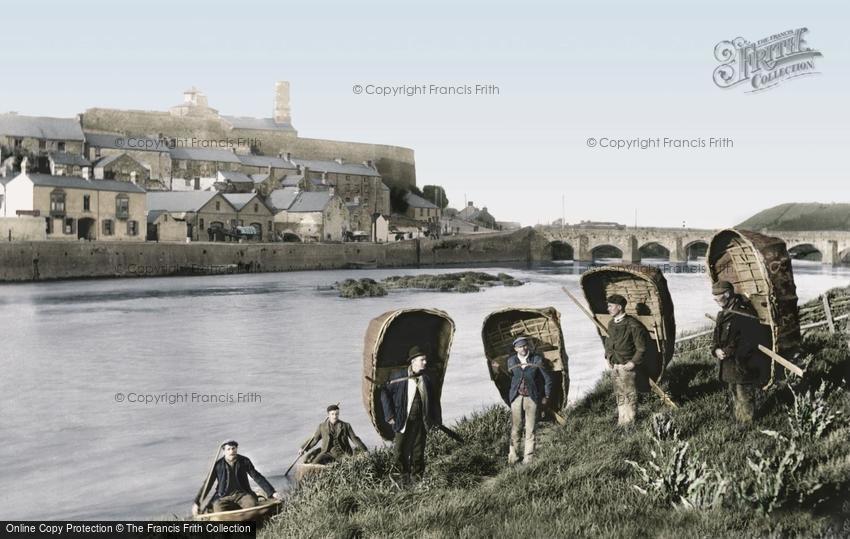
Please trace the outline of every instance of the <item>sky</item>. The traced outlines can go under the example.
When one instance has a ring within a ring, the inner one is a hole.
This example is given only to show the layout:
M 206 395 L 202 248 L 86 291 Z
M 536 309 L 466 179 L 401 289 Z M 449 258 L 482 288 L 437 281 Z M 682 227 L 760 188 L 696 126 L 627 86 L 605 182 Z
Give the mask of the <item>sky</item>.
M 569 224 L 585 220 L 615 221 L 630 225 L 716 228 L 734 225 L 758 211 L 784 202 L 849 202 L 846 150 L 850 144 L 847 101 L 850 61 L 847 5 L 837 1 L 703 2 L 600 0 L 593 2 L 416 1 L 172 2 L 119 3 L 84 0 L 72 3 L 58 2 L 7 12 L 0 36 L 4 57 L 0 86 L 0 112 L 68 117 L 92 107 L 165 110 L 181 101 L 183 89 L 196 85 L 222 114 L 271 117 L 275 80 L 290 80 L 293 124 L 301 136 L 404 146 L 415 150 L 417 185 L 444 185 L 452 206 L 483 205 L 498 219 L 533 225 L 564 217 Z M 787 80 L 768 91 L 748 93 L 743 85 L 722 89 L 713 82 L 716 43 L 740 37 L 754 41 L 804 26 L 806 44 L 823 55 L 814 59 L 816 74 Z M 374 95 L 368 88 L 405 85 L 439 86 L 496 85 L 499 95 Z M 601 146 L 603 142 L 639 138 L 704 139 L 706 148 L 615 149 Z M 732 140 L 732 147 L 708 148 L 711 137 Z

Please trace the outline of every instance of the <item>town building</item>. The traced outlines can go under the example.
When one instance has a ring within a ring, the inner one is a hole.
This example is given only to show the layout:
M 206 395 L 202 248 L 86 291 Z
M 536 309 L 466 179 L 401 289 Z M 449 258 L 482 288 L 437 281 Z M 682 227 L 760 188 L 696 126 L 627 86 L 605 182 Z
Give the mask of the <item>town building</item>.
M 7 149 L 3 153 L 27 152 L 34 157 L 42 156 L 46 158 L 47 154 L 51 152 L 62 152 L 73 154 L 83 155 L 85 139 L 81 126 L 80 118 L 60 118 L 27 116 L 14 113 L 0 114 L 0 144 Z M 36 164 L 30 163 L 31 167 Z
M 94 164 L 94 175 L 95 179 L 109 179 L 134 183 L 146 186 L 150 184 L 150 170 L 133 157 L 125 153 L 117 153 L 111 155 L 105 156 L 97 160 Z
M 49 171 L 51 175 L 83 176 L 83 168 L 89 168 L 93 165 L 83 155 L 65 152 L 50 152 L 48 155 Z
M 169 192 L 147 192 L 147 212 L 155 212 L 168 213 L 173 219 L 184 221 L 187 226 L 187 236 L 193 241 L 226 241 L 229 237 L 228 232 L 238 226 L 239 218 L 237 209 L 226 199 L 222 193 L 215 191 L 173 191 Z
M 274 228 L 273 224 L 274 216 L 274 212 L 258 194 L 254 193 L 228 193 L 223 196 L 237 211 L 238 226 L 248 226 L 253 227 L 256 231 L 256 239 L 260 241 L 274 241 Z
M 296 238 L 300 241 L 308 242 L 323 241 L 342 241 L 349 230 L 349 216 L 348 211 L 342 199 L 331 190 L 324 191 L 298 191 L 288 208 L 277 211 L 274 218 L 276 235 L 284 240 Z M 282 199 L 289 193 L 281 193 L 276 203 L 274 191 L 271 198 L 273 206 L 285 203 Z
M 84 168 L 83 177 L 55 175 L 29 172 L 26 157 L 21 164 L 21 173 L 7 182 L 5 188 L 5 201 L 3 208 L 5 216 L 25 215 L 43 217 L 47 239 L 61 239 L 70 240 L 81 239 L 111 241 L 144 241 L 146 232 L 140 228 L 146 224 L 145 191 L 139 185 L 113 180 L 90 180 L 88 168 Z
M 126 155 L 134 160 L 147 170 L 145 175 L 138 174 L 140 184 L 148 190 L 166 190 L 170 188 L 172 173 L 172 160 L 169 148 L 169 141 L 163 138 L 139 137 L 130 137 L 115 133 L 98 133 L 85 131 L 85 157 L 92 162 L 96 162 L 106 157 Z
M 494 229 L 496 228 L 496 220 L 488 211 L 486 206 L 480 209 L 476 208 L 473 202 L 469 201 L 466 207 L 459 211 L 457 216 L 462 220 L 478 224 L 487 228 Z
M 431 223 L 438 223 L 442 213 L 439 207 L 429 201 L 414 193 L 408 192 L 405 196 L 405 201 L 409 204 L 405 214 L 408 218 Z

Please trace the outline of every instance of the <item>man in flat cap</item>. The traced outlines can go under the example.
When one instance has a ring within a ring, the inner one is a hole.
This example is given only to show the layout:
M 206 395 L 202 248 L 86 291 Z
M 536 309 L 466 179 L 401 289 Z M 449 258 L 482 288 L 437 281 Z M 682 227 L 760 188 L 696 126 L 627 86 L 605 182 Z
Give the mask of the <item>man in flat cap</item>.
M 536 429 L 540 408 L 548 404 L 552 388 L 552 378 L 542 356 L 531 351 L 529 337 L 519 336 L 512 341 L 514 352 L 507 360 L 506 366 L 511 377 L 507 403 L 510 407 L 512 420 L 511 441 L 508 458 L 509 464 L 517 464 L 519 458 L 523 427 L 525 431 L 523 451 L 523 464 L 529 464 L 533 458 L 536 442 Z
M 381 392 L 381 399 L 384 417 L 395 433 L 394 450 L 397 468 L 402 475 L 402 481 L 408 484 L 411 478 L 422 479 L 425 467 L 425 451 L 427 431 L 431 428 L 442 424 L 441 408 L 432 380 L 427 371 L 427 354 L 418 346 L 413 346 L 408 353 L 408 367 L 393 374 L 383 386 Z
M 357 451 L 367 451 L 366 446 L 354 432 L 350 424 L 339 419 L 340 407 L 336 404 L 327 406 L 327 418 L 319 424 L 313 436 L 304 443 L 299 450 L 298 455 L 302 455 L 310 450 L 321 440 L 321 452 L 304 461 L 316 464 L 327 464 L 337 461 L 354 454 L 350 441 L 354 443 Z
M 192 514 L 197 515 L 207 506 L 201 507 L 202 502 L 216 483 L 216 492 L 212 499 L 213 512 L 227 511 L 250 508 L 258 505 L 258 500 L 248 481 L 249 476 L 263 489 L 270 498 L 281 499 L 281 496 L 261 473 L 255 469 L 253 464 L 249 458 L 238 454 L 238 443 L 234 440 L 230 440 L 221 445 L 225 455 L 217 460 L 211 471 L 210 475 L 195 498 L 192 508 Z
M 605 340 L 605 356 L 612 369 L 612 377 L 618 413 L 618 425 L 626 427 L 633 424 L 637 409 L 637 382 L 639 376 L 645 377 L 643 370 L 643 361 L 647 340 L 647 330 L 641 322 L 625 312 L 627 301 L 623 295 L 613 294 L 607 298 L 607 310 L 612 317 L 607 328 L 608 336 Z
M 736 293 L 732 284 L 724 280 L 720 280 L 712 285 L 712 292 L 715 301 L 721 308 L 717 315 L 713 336 L 712 350 L 715 357 L 719 362 L 719 377 L 727 386 L 731 395 L 735 419 L 741 424 L 748 424 L 752 422 L 755 412 L 756 394 L 759 386 L 767 382 L 770 376 L 770 364 L 768 358 L 757 349 L 759 344 L 770 346 L 770 339 L 750 301 L 741 295 Z

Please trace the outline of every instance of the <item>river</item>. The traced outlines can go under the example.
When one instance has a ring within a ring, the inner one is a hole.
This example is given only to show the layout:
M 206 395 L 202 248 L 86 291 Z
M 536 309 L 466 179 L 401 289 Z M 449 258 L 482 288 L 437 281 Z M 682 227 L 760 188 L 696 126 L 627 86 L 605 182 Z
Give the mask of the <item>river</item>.
M 186 515 L 218 443 L 232 437 L 273 484 L 283 491 L 289 485 L 282 475 L 302 442 L 325 416 L 326 404 L 340 402 L 342 419 L 349 421 L 368 446 L 383 445 L 363 409 L 360 393 L 363 338 L 369 320 L 390 309 L 427 306 L 447 311 L 457 324 L 442 402 L 447 423 L 500 400 L 487 374 L 480 337 L 481 323 L 488 313 L 509 306 L 555 306 L 561 313 L 572 382 L 571 401 L 590 389 L 602 373 L 601 344 L 591 323 L 571 304 L 560 289 L 561 285 L 578 292 L 579 266 L 566 263 L 535 268 L 475 268 L 489 273 L 507 272 L 528 283 L 516 288 L 497 287 L 473 294 L 394 290 L 387 297 L 350 300 L 316 288 L 350 277 L 379 279 L 393 274 L 444 273 L 461 269 L 357 270 L 111 280 L 92 280 L 0 285 L 0 367 L 0 430 L 8 461 L 0 471 L 0 519 L 126 519 Z M 705 327 L 704 313 L 717 311 L 710 294 L 709 279 L 699 264 L 690 264 L 689 271 L 667 272 L 679 331 Z M 850 268 L 795 261 L 794 269 L 801 303 L 830 288 L 850 283 Z M 133 402 L 145 396 L 170 397 L 174 404 Z M 173 402 L 174 394 L 185 394 L 189 401 Z M 204 402 L 190 402 L 193 392 Z

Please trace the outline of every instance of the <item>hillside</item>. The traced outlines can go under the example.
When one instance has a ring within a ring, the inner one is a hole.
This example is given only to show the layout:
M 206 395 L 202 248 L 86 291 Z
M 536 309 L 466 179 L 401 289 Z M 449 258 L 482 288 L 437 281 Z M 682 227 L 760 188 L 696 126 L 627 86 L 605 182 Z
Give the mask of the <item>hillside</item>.
M 739 428 L 731 417 L 724 386 L 717 380 L 716 363 L 707 353 L 708 338 L 694 339 L 678 347 L 662 384 L 682 408 L 672 413 L 650 394 L 641 402 L 636 428 L 629 431 L 618 430 L 610 378 L 606 375 L 592 392 L 570 409 L 567 426 L 544 425 L 535 462 L 525 467 L 509 467 L 506 462 L 510 419 L 506 406 L 496 406 L 460 421 L 455 427 L 466 441 L 462 446 L 439 433 L 428 438 L 426 481 L 404 490 L 387 479 L 391 453 L 385 448 L 345 461 L 301 483 L 282 513 L 257 535 L 262 539 L 285 537 L 788 537 L 844 536 L 850 528 L 850 504 L 846 503 L 850 479 L 850 452 L 848 448 L 850 401 L 846 335 L 813 330 L 805 335 L 803 350 L 806 378 L 776 385 L 765 394 L 764 404 L 753 428 Z M 850 289 L 831 290 L 830 295 L 848 296 Z
M 850 231 L 850 203 L 834 203 L 830 204 L 814 203 L 786 203 L 761 211 L 739 224 L 735 227 L 757 231 L 764 228 L 776 231 L 836 230 L 845 231 Z

